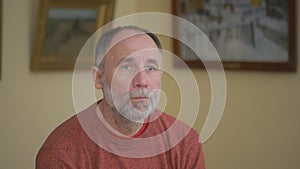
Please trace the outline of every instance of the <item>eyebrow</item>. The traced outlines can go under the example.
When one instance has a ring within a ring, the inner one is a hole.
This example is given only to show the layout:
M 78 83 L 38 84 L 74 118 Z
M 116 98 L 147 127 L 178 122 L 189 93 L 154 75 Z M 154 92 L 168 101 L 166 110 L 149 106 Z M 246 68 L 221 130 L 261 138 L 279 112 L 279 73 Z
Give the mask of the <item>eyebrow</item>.
M 160 66 L 157 60 L 155 59 L 147 59 L 147 62 L 150 63 L 157 65 L 155 66 Z
M 130 62 L 134 61 L 134 58 L 130 58 L 126 57 L 124 58 L 122 58 L 118 63 L 118 65 L 125 62 Z
M 131 58 L 125 57 L 126 58 L 122 58 L 118 63 L 118 65 L 125 62 L 131 62 L 135 60 L 135 58 Z M 150 58 L 152 59 L 147 59 L 147 63 L 151 63 L 157 65 L 155 66 L 160 66 L 157 60 L 155 59 L 154 59 Z

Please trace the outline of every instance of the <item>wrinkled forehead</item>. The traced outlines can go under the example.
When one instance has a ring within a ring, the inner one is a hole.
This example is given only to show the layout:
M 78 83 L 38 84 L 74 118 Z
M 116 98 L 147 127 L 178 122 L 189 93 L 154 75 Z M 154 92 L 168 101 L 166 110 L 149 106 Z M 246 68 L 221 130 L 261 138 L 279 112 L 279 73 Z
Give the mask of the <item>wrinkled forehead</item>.
M 141 31 L 135 30 L 123 30 L 119 32 L 114 35 L 111 41 L 110 47 L 109 47 L 110 49 L 116 45 L 126 40 L 136 36 L 142 35 L 146 35 L 146 33 Z
M 161 52 L 161 51 L 157 46 L 153 39 L 144 32 L 136 30 L 124 30 L 119 32 L 112 38 L 110 46 L 106 54 L 105 59 L 112 59 L 115 57 L 122 57 L 131 55 L 133 56 L 137 55 L 141 55 L 145 56 L 146 54 L 150 54 L 154 56 L 160 56 Z

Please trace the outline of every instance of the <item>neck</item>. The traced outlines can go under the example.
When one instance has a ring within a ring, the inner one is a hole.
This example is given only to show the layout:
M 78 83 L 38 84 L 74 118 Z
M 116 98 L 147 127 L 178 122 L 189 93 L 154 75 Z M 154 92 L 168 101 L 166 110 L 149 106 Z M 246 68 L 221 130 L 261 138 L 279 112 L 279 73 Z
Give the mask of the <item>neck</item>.
M 143 123 L 139 123 L 132 121 L 129 120 L 124 117 L 110 106 L 104 98 L 99 104 L 99 110 L 108 126 L 107 127 L 108 129 L 111 128 L 114 130 L 112 131 L 120 135 L 131 136 L 138 132 L 141 128 L 143 125 Z

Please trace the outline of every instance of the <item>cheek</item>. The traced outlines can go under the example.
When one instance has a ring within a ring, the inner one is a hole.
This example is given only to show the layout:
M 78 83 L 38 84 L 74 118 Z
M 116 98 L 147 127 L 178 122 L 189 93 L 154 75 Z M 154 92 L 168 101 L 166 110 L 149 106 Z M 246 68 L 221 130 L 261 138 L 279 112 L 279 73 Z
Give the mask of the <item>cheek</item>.
M 161 76 L 153 78 L 151 82 L 150 81 L 151 85 L 151 88 L 154 89 L 160 89 L 161 87 L 161 79 L 162 81 Z
M 105 81 L 106 84 L 110 89 L 111 96 L 115 98 L 115 97 L 117 98 L 122 96 L 127 93 L 125 92 L 128 91 L 128 85 L 126 85 L 126 82 L 127 80 L 123 78 L 116 76 L 114 76 L 107 72 Z
M 108 77 L 110 78 L 107 79 L 109 83 L 110 84 L 112 89 L 117 89 L 115 90 L 122 89 L 126 89 L 126 88 L 128 89 L 130 78 L 121 74 L 121 73 L 116 70 L 112 71 L 111 70 L 108 74 Z
M 129 91 L 130 82 L 128 78 L 120 77 L 116 76 L 112 79 L 111 84 L 112 91 L 116 94 L 116 95 L 121 96 L 125 94 Z
M 153 88 L 156 89 L 160 89 L 161 87 L 161 80 L 157 80 L 159 81 L 155 81 L 154 85 L 153 83 Z

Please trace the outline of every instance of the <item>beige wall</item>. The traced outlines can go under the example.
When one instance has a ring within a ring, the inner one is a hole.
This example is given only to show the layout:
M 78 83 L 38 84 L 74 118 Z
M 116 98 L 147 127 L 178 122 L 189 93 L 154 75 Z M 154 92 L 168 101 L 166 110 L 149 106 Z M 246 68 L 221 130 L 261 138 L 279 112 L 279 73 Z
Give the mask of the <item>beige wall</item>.
M 300 150 L 300 73 L 252 72 L 226 71 L 228 87 L 227 101 L 223 118 L 217 130 L 204 146 L 208 169 L 248 169 L 259 168 L 268 169 L 299 168 Z M 34 158 L 39 148 L 49 133 L 62 121 L 74 114 L 71 90 L 72 80 L 72 72 L 65 71 L 59 72 L 31 72 L 29 66 L 37 4 L 38 0 L 4 0 L 2 60 L 2 78 L 0 82 L 0 111 L 1 115 L 0 122 L 1 137 L 0 142 L 0 169 L 29 169 L 34 167 Z M 143 11 L 151 11 L 170 12 L 170 1 L 166 0 L 117 0 L 116 17 Z M 193 70 L 199 83 L 201 95 L 201 112 L 208 111 L 210 94 L 208 79 L 205 72 L 201 70 Z M 205 116 L 201 115 L 195 127 L 199 132 Z M 163 44 L 166 49 L 171 49 L 170 41 L 164 39 Z M 167 110 L 171 113 L 174 108 L 170 105 Z M 165 90 L 171 90 L 166 87 L 170 83 L 166 81 Z M 169 103 L 177 102 L 171 97 Z

